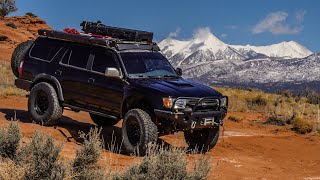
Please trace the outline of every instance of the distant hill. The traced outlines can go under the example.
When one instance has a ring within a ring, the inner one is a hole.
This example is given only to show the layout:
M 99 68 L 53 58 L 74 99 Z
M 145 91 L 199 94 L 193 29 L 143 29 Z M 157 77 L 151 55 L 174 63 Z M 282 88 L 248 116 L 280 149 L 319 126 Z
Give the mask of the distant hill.
M 11 55 L 15 47 L 20 43 L 31 39 L 35 39 L 37 36 L 37 30 L 44 28 L 48 29 L 52 29 L 49 27 L 45 21 L 39 18 L 26 16 L 16 16 L 14 17 L 5 17 L 4 19 L 0 20 L 0 61 L 5 60 L 5 61 L 9 61 L 11 59 Z

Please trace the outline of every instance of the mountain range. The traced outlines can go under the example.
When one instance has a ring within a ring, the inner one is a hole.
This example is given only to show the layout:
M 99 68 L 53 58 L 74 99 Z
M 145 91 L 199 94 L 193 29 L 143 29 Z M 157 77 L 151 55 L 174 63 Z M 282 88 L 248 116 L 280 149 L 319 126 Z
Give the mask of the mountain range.
M 294 86 L 304 84 L 313 84 L 320 82 L 320 54 L 314 54 L 305 47 L 298 43 L 293 41 L 279 43 L 268 46 L 232 45 L 224 43 L 216 37 L 209 31 L 206 31 L 196 34 L 189 40 L 178 40 L 171 37 L 163 40 L 158 44 L 163 53 L 175 67 L 181 67 L 184 71 L 184 77 L 190 79 L 198 81 L 208 85 L 213 85 L 217 84 L 224 85 L 231 85 L 251 87 L 263 87 L 282 86 L 285 84 Z

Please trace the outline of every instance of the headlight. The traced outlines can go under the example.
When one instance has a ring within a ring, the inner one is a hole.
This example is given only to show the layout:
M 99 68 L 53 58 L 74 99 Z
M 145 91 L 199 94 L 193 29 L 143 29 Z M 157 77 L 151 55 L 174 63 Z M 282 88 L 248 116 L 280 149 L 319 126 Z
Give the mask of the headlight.
M 219 106 L 224 107 L 228 106 L 227 105 L 227 97 L 222 98 L 220 99 L 221 103 L 221 105 Z
M 174 107 L 174 109 L 184 109 L 186 107 L 187 101 L 186 99 L 179 99 L 175 102 Z M 163 98 L 163 105 L 167 108 L 172 108 L 173 104 L 175 100 L 176 99 L 170 98 Z
M 163 98 L 163 105 L 168 108 L 172 108 L 173 102 L 174 100 L 171 98 Z
M 186 99 L 179 99 L 175 102 L 174 109 L 185 109 L 187 103 Z

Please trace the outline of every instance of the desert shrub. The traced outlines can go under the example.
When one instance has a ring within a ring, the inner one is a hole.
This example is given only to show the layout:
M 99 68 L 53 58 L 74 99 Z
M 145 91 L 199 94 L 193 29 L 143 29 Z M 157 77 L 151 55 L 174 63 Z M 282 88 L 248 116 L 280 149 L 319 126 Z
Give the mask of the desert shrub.
M 41 132 L 37 131 L 33 136 L 30 144 L 23 149 L 17 159 L 17 163 L 22 166 L 26 167 L 25 176 L 24 174 L 24 179 L 28 180 L 28 179 L 32 180 L 49 179 L 63 179 L 66 170 L 64 165 L 59 159 L 59 154 L 62 148 L 61 144 L 58 146 L 54 144 L 54 141 L 52 137 L 45 134 Z
M 17 6 L 16 8 L 15 0 L 0 0 L 0 18 L 2 18 L 8 15 L 9 13 L 17 11 Z
M 311 123 L 306 120 L 303 119 L 299 117 L 295 118 L 292 122 L 293 127 L 292 129 L 297 132 L 297 133 L 302 134 L 310 133 L 312 131 L 313 127 Z
M 190 172 L 187 169 L 187 162 L 186 155 L 185 151 L 177 148 L 171 147 L 167 148 L 163 146 L 149 145 L 148 150 L 141 163 L 133 165 L 125 172 L 114 174 L 112 179 L 117 180 L 143 179 L 150 180 L 172 180 L 195 179 L 205 179 L 207 175 L 210 168 L 209 164 L 209 160 L 205 158 L 199 160 L 195 160 L 193 168 Z
M 294 96 L 293 93 L 287 90 L 280 90 L 275 93 L 278 94 L 284 97 L 289 98 L 290 98 Z
M 291 124 L 291 122 L 295 119 L 296 115 L 296 113 L 292 111 L 283 112 L 279 112 L 275 110 L 271 112 L 270 113 L 265 123 L 263 124 L 275 125 L 279 126 L 283 126 L 287 124 Z
M 5 25 L 12 28 L 17 29 L 17 25 L 15 23 L 11 22 L 7 22 L 6 24 L 5 22 Z
M 31 12 L 28 12 L 24 15 L 26 16 L 33 17 L 37 17 L 37 15 L 35 15 L 35 14 Z
M 257 95 L 259 96 L 248 98 L 246 98 L 246 101 L 249 107 L 260 106 L 266 106 L 267 104 L 267 100 L 263 97 L 261 95 Z
M 319 104 L 320 102 L 320 93 L 313 92 L 309 92 L 306 97 L 307 97 L 307 103 L 314 104 Z
M 103 179 L 104 175 L 100 170 L 99 172 L 99 167 L 97 163 L 101 155 L 101 152 L 103 148 L 103 140 L 100 138 L 101 134 L 101 129 L 95 128 L 90 130 L 88 134 L 86 134 L 82 132 L 78 133 L 80 134 L 80 138 L 84 140 L 84 145 L 81 149 L 76 152 L 76 156 L 72 163 L 72 172 L 74 175 L 73 179 Z
M 0 35 L 0 41 L 5 41 L 9 38 L 8 37 L 4 35 Z
M 20 141 L 22 136 L 17 122 L 15 121 L 11 121 L 7 129 L 1 129 L 0 132 L 0 153 L 2 157 L 14 159 L 16 156 Z
M 238 122 L 238 123 L 243 121 L 243 119 L 236 116 L 232 116 L 232 115 L 228 117 L 228 119 L 234 122 Z

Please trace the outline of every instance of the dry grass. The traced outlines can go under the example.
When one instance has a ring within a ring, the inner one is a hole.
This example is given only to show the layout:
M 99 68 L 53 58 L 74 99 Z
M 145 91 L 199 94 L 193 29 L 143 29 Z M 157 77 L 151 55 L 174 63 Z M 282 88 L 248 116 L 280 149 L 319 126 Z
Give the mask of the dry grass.
M 293 126 L 293 130 L 300 134 L 304 134 L 309 133 L 313 130 L 313 128 L 312 124 L 308 121 L 305 120 L 301 118 L 295 118 L 292 123 Z
M 9 159 L 1 159 L 0 162 L 0 179 L 5 180 L 22 180 L 24 176 L 25 170 L 24 168 L 18 165 L 13 161 Z
M 293 122 L 298 118 L 302 120 L 311 125 L 313 131 L 317 131 L 320 132 L 320 108 L 317 102 L 318 94 L 313 92 L 308 94 L 307 97 L 295 96 L 288 91 L 276 94 L 267 93 L 257 90 L 249 90 L 230 88 L 214 88 L 221 92 L 225 95 L 229 96 L 230 103 L 229 104 L 229 111 L 238 112 L 245 112 L 254 113 L 256 112 L 264 114 L 268 117 L 266 123 L 276 125 L 294 125 Z
M 0 61 L 0 75 L 1 73 L 0 80 L 0 97 L 7 96 L 24 96 L 26 95 L 26 91 L 16 88 L 14 84 L 15 78 L 11 70 L 10 63 L 5 61 Z

